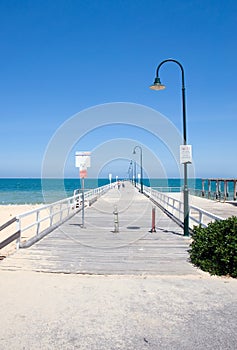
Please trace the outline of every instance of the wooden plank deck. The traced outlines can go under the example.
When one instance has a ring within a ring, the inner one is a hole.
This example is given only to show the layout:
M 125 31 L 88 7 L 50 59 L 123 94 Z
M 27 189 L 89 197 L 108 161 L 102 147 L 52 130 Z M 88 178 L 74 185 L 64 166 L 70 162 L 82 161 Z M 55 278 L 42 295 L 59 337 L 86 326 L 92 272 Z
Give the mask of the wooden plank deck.
M 90 207 L 85 209 L 85 228 L 81 228 L 81 213 L 79 213 L 31 247 L 20 250 L 0 263 L 0 269 L 15 270 L 24 270 L 61 273 L 90 274 L 128 274 L 181 275 L 200 274 L 199 270 L 195 269 L 188 261 L 188 251 L 190 239 L 182 236 L 182 229 L 156 207 L 156 233 L 150 233 L 152 204 L 148 198 L 140 193 L 130 183 L 126 183 L 126 188 L 111 189 Z M 119 214 L 119 233 L 114 232 L 113 212 L 115 204 L 118 208 Z

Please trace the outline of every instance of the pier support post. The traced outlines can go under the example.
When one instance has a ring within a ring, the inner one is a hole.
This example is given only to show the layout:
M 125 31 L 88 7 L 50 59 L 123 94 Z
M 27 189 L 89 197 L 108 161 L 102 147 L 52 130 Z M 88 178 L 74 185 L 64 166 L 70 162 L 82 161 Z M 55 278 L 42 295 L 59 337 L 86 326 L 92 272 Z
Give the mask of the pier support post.
M 220 197 L 220 191 L 219 184 L 219 180 L 216 180 L 216 199 L 219 199 Z
M 224 180 L 224 202 L 226 200 L 228 196 L 227 187 L 227 182 L 228 181 Z
M 234 181 L 234 190 L 233 199 L 236 200 L 236 196 L 237 186 L 237 182 L 235 179 Z
M 205 181 L 206 180 L 202 179 L 202 197 L 206 196 L 205 195 Z
M 208 178 L 208 199 L 210 199 L 211 193 L 211 182 Z

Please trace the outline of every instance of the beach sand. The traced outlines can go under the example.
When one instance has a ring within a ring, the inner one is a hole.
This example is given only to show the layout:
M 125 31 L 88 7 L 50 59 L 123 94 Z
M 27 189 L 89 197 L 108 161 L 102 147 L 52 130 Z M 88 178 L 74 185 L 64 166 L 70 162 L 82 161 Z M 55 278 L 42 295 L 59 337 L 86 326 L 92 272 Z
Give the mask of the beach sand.
M 43 204 L 26 204 L 22 205 L 0 205 L 0 226 L 1 226 L 18 215 L 38 208 L 43 206 Z M 0 242 L 1 242 L 15 232 L 17 228 L 17 223 L 13 223 L 10 227 L 5 229 L 1 231 L 0 232 Z M 6 256 L 15 252 L 16 246 L 16 242 L 13 242 L 6 247 L 0 250 L 0 255 L 2 256 Z M 32 235 L 32 231 L 29 230 L 28 232 L 24 234 L 22 238 L 26 240 L 27 239 Z M 25 224 L 28 225 L 32 222 L 32 216 L 28 216 L 30 217 L 25 218 Z
M 43 204 L 25 204 L 23 205 L 0 205 L 0 225 L 2 225 L 9 220 L 13 218 L 13 217 L 25 212 L 33 210 L 43 206 Z

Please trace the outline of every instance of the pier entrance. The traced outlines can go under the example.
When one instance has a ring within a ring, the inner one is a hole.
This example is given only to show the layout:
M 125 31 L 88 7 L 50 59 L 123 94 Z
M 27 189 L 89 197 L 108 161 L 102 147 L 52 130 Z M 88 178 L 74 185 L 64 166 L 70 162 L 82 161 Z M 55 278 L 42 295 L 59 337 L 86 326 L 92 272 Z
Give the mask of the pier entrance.
M 152 208 L 154 204 L 127 181 L 125 187 L 111 189 L 85 210 L 85 227 L 81 228 L 81 216 L 80 212 L 31 247 L 23 249 L 1 262 L 0 269 L 29 270 L 47 272 L 86 274 L 172 274 L 178 275 L 191 274 L 198 274 L 197 270 L 188 262 L 188 251 L 190 239 L 182 236 L 182 229 L 158 208 L 156 208 L 156 232 L 150 232 L 152 220 Z M 118 232 L 114 231 L 114 209 L 116 205 L 118 213 Z

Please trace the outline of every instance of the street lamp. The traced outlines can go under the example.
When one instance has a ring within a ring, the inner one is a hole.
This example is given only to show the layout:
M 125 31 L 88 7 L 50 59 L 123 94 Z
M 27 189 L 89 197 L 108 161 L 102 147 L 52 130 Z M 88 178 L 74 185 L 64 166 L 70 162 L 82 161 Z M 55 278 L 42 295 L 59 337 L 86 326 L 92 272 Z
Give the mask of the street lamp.
M 182 75 L 182 98 L 183 120 L 183 144 L 186 145 L 187 143 L 186 122 L 186 114 L 185 93 L 184 68 L 183 67 L 177 60 L 171 59 L 166 59 L 159 64 L 156 71 L 156 77 L 153 84 L 149 87 L 153 90 L 161 90 L 165 89 L 165 85 L 162 84 L 159 77 L 159 70 L 162 65 L 167 62 L 172 62 L 176 63 L 180 67 Z M 187 164 L 187 162 L 184 162 L 184 190 L 183 194 L 184 208 L 184 236 L 189 236 L 189 210 L 188 185 Z
M 133 150 L 133 154 L 136 154 L 136 148 L 139 148 L 140 150 L 140 160 L 141 176 L 141 181 L 140 179 L 141 187 L 141 193 L 143 193 L 143 172 L 142 157 L 142 148 L 139 146 L 135 146 Z
M 131 159 L 130 164 L 130 173 L 131 181 L 133 184 L 133 163 Z
M 136 186 L 136 175 L 137 177 L 136 172 L 136 161 L 134 161 L 134 176 L 135 188 Z
M 128 176 L 130 181 L 132 180 L 132 159 L 129 164 L 128 172 Z

